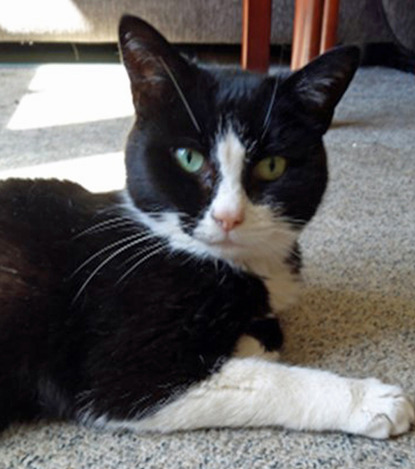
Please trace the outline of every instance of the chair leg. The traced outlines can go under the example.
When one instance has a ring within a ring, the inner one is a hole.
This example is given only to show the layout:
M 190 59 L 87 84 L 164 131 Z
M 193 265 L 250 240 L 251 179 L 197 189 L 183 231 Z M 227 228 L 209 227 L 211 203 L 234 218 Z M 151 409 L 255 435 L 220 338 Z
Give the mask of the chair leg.
M 242 43 L 242 49 L 241 64 L 242 68 L 262 72 L 267 72 L 269 66 L 270 52 L 271 19 L 272 11 L 272 0 L 243 0 L 243 20 Z
M 324 5 L 323 19 L 322 26 L 320 46 L 320 55 L 336 45 L 337 41 L 338 14 L 339 12 L 339 0 L 325 0 Z
M 324 0 L 296 0 L 295 5 L 295 13 L 293 31 L 293 42 L 291 64 L 291 69 L 295 70 L 300 68 L 307 64 L 310 60 L 318 55 L 320 50 L 321 31 Z

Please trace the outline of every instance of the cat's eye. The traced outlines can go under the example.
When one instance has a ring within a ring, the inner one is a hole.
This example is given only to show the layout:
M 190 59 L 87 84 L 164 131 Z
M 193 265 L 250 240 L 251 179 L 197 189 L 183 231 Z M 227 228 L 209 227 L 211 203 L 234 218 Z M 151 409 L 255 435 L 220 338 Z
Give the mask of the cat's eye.
M 253 171 L 254 176 L 259 179 L 266 181 L 273 181 L 281 177 L 284 172 L 286 168 L 286 159 L 282 157 L 278 156 L 271 156 L 261 160 L 255 167 Z
M 186 171 L 190 173 L 196 173 L 201 170 L 204 164 L 205 160 L 203 155 L 199 152 L 195 150 L 187 148 L 179 148 L 174 151 L 174 155 L 178 162 L 181 167 Z

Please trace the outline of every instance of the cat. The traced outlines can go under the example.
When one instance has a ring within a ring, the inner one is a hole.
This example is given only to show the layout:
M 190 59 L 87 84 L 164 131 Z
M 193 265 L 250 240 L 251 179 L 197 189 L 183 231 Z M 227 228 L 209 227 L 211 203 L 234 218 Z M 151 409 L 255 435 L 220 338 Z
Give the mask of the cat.
M 199 65 L 185 58 L 153 27 L 137 17 L 123 16 L 119 29 L 120 48 L 130 80 L 136 118 L 126 146 L 127 189 L 120 192 L 92 194 L 74 183 L 51 180 L 7 180 L 0 185 L 0 423 L 2 430 L 13 422 L 47 418 L 69 419 L 95 426 L 166 432 L 210 427 L 279 426 L 299 430 L 337 430 L 381 439 L 408 431 L 415 417 L 411 402 L 400 388 L 372 379 L 351 379 L 323 371 L 286 365 L 275 361 L 283 339 L 276 313 L 294 304 L 301 289 L 301 254 L 297 238 L 320 204 L 327 182 L 326 156 L 322 138 L 329 127 L 336 107 L 359 65 L 359 52 L 355 46 L 335 48 L 293 74 L 277 77 Z

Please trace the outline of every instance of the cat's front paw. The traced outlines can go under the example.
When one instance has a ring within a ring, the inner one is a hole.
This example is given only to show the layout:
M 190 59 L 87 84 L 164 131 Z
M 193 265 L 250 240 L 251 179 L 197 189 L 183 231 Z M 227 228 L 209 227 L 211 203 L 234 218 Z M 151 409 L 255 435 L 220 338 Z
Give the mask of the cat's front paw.
M 415 412 L 413 404 L 409 398 L 399 386 L 387 385 L 375 379 L 366 379 L 352 384 L 352 410 L 349 423 L 349 432 L 360 434 L 373 438 L 378 438 L 382 439 L 407 432 L 412 424 L 415 423 Z

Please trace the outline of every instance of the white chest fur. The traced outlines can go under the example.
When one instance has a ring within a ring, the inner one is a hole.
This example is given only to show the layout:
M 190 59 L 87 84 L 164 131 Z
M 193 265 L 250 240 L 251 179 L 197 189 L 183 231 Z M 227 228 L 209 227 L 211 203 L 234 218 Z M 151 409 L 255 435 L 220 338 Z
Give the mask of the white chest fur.
M 290 267 L 285 261 L 285 259 L 272 258 L 268 259 L 253 260 L 247 263 L 248 269 L 263 279 L 269 293 L 269 299 L 271 307 L 274 313 L 289 308 L 297 302 L 301 293 L 302 282 L 300 275 L 292 272 Z

